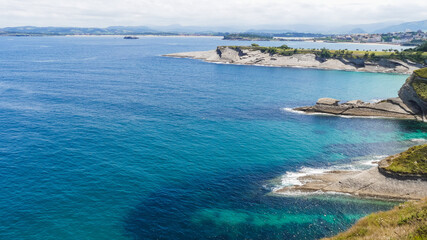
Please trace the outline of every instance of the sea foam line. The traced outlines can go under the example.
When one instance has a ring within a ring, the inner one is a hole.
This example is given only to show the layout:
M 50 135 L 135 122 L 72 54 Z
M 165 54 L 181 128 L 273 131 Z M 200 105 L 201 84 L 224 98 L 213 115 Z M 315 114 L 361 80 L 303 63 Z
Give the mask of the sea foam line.
M 345 118 L 356 118 L 375 119 L 395 119 L 391 117 L 379 116 L 360 116 L 344 115 L 340 115 L 327 113 L 313 112 L 307 113 L 307 112 L 295 110 L 291 108 L 289 108 L 285 107 L 287 108 L 282 108 L 283 111 L 300 114 L 310 115 L 314 115 L 331 116 Z
M 356 171 L 365 170 L 369 165 L 369 168 L 377 165 L 379 161 L 389 156 L 387 155 L 375 155 L 373 156 L 368 156 L 367 159 L 360 160 L 347 164 L 342 164 L 324 168 L 301 167 L 298 171 L 289 171 L 282 175 L 280 179 L 280 183 L 270 189 L 273 193 L 277 193 L 277 191 L 285 187 L 296 186 L 303 186 L 306 182 L 299 179 L 306 176 L 324 174 L 331 171 Z M 291 191 L 287 192 L 282 192 L 279 194 L 290 195 L 309 195 L 306 193 L 300 193 L 298 192 Z M 319 193 L 314 194 L 320 194 Z

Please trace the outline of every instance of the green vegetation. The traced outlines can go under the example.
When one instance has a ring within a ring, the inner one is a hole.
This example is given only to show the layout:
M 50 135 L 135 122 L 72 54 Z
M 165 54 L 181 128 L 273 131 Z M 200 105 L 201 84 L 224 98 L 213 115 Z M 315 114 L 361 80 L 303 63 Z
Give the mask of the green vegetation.
M 427 144 L 423 145 L 415 146 L 408 149 L 407 151 L 403 152 L 396 157 L 391 159 L 391 163 L 388 167 L 384 168 L 389 171 L 397 173 L 410 174 L 414 174 L 427 175 Z
M 427 68 L 420 68 L 422 69 L 415 70 L 414 73 L 418 76 L 422 78 L 427 78 Z
M 258 41 L 269 41 L 273 40 L 273 38 L 272 36 L 264 35 L 253 34 L 245 33 L 241 33 L 239 34 L 228 34 L 224 36 L 223 40 L 239 40 Z
M 396 207 L 390 211 L 374 213 L 360 220 L 351 228 L 347 231 L 327 239 L 332 240 L 357 240 L 368 239 L 383 240 L 387 239 L 422 240 L 427 240 L 427 199 L 416 202 L 407 202 Z
M 419 46 L 415 48 L 415 51 L 418 51 L 427 52 L 427 41 L 423 43 Z
M 415 79 L 412 83 L 412 86 L 417 94 L 422 100 L 427 102 L 427 81 L 424 81 L 419 79 Z
M 290 56 L 294 54 L 305 54 L 309 53 L 314 54 L 318 57 L 323 58 L 348 59 L 361 59 L 374 61 L 378 61 L 382 59 L 392 59 L 416 62 L 425 65 L 427 62 L 427 51 L 425 50 L 427 47 L 427 42 L 416 48 L 407 49 L 403 51 L 394 50 L 390 49 L 382 51 L 361 51 L 357 50 L 353 51 L 349 50 L 330 50 L 325 48 L 319 49 L 301 49 L 303 48 L 295 49 L 291 48 L 285 45 L 278 47 L 266 47 L 260 46 L 256 44 L 251 46 L 228 46 L 229 48 L 238 49 L 243 49 L 258 50 L 265 53 L 276 54 L 284 56 Z

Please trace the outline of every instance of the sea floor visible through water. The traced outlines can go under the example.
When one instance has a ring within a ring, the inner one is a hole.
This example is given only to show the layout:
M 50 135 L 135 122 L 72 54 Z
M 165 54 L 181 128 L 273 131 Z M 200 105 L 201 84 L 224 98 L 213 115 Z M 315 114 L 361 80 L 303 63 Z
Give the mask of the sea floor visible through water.
M 251 42 L 226 42 L 216 38 L 187 38 L 145 37 L 134 40 L 125 40 L 120 37 L 21 37 L 0 37 L 0 202 L 0 239 L 223 239 L 315 239 L 333 235 L 348 228 L 360 218 L 372 212 L 391 209 L 397 202 L 360 199 L 344 195 L 278 196 L 270 193 L 272 189 L 282 184 L 297 183 L 294 175 L 342 166 L 354 167 L 400 151 L 426 140 L 427 127 L 423 123 L 388 119 L 366 119 L 296 114 L 282 109 L 312 105 L 318 98 L 328 96 L 343 100 L 361 99 L 365 101 L 394 97 L 407 76 L 403 75 L 213 64 L 195 60 L 161 57 L 167 53 L 210 50 L 219 45 L 247 45 Z M 395 48 L 399 46 L 314 43 L 304 42 L 259 42 L 265 45 L 280 45 L 286 43 L 292 47 L 365 49 Z

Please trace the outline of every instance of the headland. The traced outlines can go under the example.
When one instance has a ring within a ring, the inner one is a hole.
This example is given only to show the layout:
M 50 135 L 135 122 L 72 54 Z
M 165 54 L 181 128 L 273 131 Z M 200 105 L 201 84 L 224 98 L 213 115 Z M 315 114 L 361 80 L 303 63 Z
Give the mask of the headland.
M 310 68 L 332 70 L 337 70 L 367 72 L 376 72 L 406 74 L 410 74 L 415 70 L 426 66 L 427 53 L 415 50 L 403 52 L 369 51 L 327 50 L 329 49 L 294 49 L 284 45 L 280 47 L 262 47 L 254 43 L 252 46 L 219 46 L 216 50 L 194 52 L 190 52 L 167 54 L 163 56 L 198 59 L 208 62 L 223 63 L 243 65 L 253 65 L 283 67 Z
M 354 196 L 384 199 L 405 200 L 419 200 L 427 197 L 427 144 L 423 145 L 415 146 L 402 153 L 398 154 L 382 159 L 376 166 L 366 170 L 351 171 L 337 170 L 311 174 L 304 176 L 298 178 L 300 185 L 287 186 L 276 190 L 273 192 L 280 194 L 311 193 L 317 192 L 332 193 L 330 192 L 350 194 Z

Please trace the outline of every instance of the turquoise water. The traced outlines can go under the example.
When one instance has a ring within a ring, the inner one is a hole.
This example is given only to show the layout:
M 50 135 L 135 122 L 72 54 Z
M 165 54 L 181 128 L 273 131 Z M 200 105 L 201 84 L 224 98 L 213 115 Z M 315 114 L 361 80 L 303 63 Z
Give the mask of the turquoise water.
M 390 209 L 396 203 L 356 199 L 346 196 L 274 196 L 269 192 L 286 172 L 295 172 L 302 168 L 324 168 L 396 153 L 427 138 L 426 126 L 418 122 L 383 119 L 364 119 L 301 115 L 283 110 L 292 107 L 313 104 L 319 97 L 330 96 L 344 100 L 361 99 L 366 101 L 394 96 L 407 76 L 399 75 L 213 64 L 187 59 L 165 58 L 160 54 L 196 50 L 209 50 L 218 45 L 231 44 L 215 38 L 143 38 L 131 41 L 118 38 L 85 38 L 69 37 L 21 38 L 1 37 L 0 45 L 0 239 L 313 239 L 332 235 L 347 228 L 359 218 L 373 211 Z M 362 47 L 348 44 L 348 49 Z

